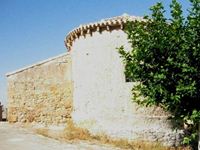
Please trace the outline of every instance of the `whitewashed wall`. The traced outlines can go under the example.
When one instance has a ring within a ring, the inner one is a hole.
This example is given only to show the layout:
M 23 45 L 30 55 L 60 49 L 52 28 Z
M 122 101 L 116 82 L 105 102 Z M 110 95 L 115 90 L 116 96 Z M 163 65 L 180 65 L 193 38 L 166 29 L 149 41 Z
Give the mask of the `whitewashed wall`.
M 112 31 L 103 31 L 102 33 L 96 32 L 92 33 L 92 35 L 88 34 L 85 37 L 81 36 L 74 41 L 71 51 L 72 57 L 72 72 L 74 88 L 73 95 L 73 104 L 74 110 L 72 113 L 72 119 L 77 126 L 88 129 L 93 134 L 106 134 L 114 138 L 125 138 L 131 140 L 135 139 L 140 140 L 160 141 L 167 145 L 176 145 L 180 140 L 179 134 L 174 134 L 169 123 L 166 119 L 168 115 L 158 108 L 142 108 L 131 102 L 131 88 L 133 83 L 129 83 L 125 82 L 124 69 L 123 64 L 116 48 L 123 45 L 128 49 L 130 49 L 130 44 L 128 44 L 126 34 L 121 30 L 114 30 Z

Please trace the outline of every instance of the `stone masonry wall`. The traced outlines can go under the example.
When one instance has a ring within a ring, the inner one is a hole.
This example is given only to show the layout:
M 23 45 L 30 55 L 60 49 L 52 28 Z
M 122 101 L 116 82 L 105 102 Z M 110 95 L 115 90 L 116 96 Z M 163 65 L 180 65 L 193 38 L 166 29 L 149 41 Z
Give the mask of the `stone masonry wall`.
M 51 125 L 58 125 L 65 124 L 71 119 L 72 103 L 72 93 L 71 70 L 71 59 L 68 54 L 64 54 L 47 60 L 29 67 L 19 70 L 13 73 L 7 74 L 8 86 L 8 122 L 19 122 L 23 123 L 28 122 L 33 122 L 41 124 L 46 126 Z
M 128 51 L 130 48 L 130 44 L 127 40 L 127 36 L 124 31 L 119 29 L 119 30 L 96 32 L 82 36 L 74 40 L 73 45 L 71 48 L 72 62 L 72 77 L 74 89 L 73 90 L 73 108 L 72 116 L 74 124 L 79 127 L 88 129 L 91 134 L 105 134 L 112 138 L 122 138 L 130 140 L 137 140 L 158 141 L 166 145 L 177 145 L 180 141 L 180 134 L 173 131 L 171 123 L 167 120 L 168 114 L 158 107 L 152 108 L 141 107 L 131 101 L 131 88 L 134 83 L 128 82 L 125 81 L 124 68 L 122 61 L 116 48 L 124 45 Z

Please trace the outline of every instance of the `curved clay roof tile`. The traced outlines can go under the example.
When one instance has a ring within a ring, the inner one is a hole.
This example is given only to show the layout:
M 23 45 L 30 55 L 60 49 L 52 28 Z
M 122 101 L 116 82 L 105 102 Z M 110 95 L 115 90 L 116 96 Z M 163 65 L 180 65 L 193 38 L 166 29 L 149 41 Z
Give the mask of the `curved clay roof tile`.
M 85 34 L 89 32 L 101 32 L 101 28 L 103 27 L 107 27 L 103 29 L 106 30 L 115 30 L 109 27 L 112 26 L 114 26 L 118 28 L 123 29 L 124 24 L 129 20 L 130 21 L 138 20 L 141 21 L 144 19 L 141 17 L 129 16 L 128 14 L 124 14 L 121 16 L 119 16 L 111 18 L 103 19 L 99 22 L 90 23 L 86 25 L 82 25 L 82 24 L 77 28 L 76 28 L 70 32 L 68 34 L 65 39 L 65 45 L 70 52 L 73 41 L 74 40 L 80 36 Z

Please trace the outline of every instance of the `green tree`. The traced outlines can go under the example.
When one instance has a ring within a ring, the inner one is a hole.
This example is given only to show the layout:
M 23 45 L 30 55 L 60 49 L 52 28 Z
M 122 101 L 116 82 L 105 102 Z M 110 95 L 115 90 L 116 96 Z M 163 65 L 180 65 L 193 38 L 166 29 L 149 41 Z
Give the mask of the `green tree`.
M 173 0 L 170 6 L 171 10 L 171 18 L 167 19 L 164 15 L 165 11 L 162 3 L 158 3 L 149 9 L 152 11 L 151 15 L 144 17 L 143 21 L 128 22 L 125 27 L 125 31 L 128 35 L 128 39 L 132 46 L 132 51 L 126 51 L 123 46 L 118 49 L 125 65 L 125 74 L 128 79 L 139 84 L 134 86 L 132 91 L 133 95 L 133 100 L 139 104 L 147 106 L 156 105 L 161 107 L 168 111 L 170 111 L 174 120 L 180 123 L 179 126 L 182 127 L 185 125 L 185 135 L 183 140 L 183 144 L 190 145 L 197 148 L 198 134 L 198 125 L 200 118 L 200 0 L 190 0 L 191 4 L 191 7 L 189 11 L 189 15 L 185 18 L 182 13 L 181 5 L 175 0 Z

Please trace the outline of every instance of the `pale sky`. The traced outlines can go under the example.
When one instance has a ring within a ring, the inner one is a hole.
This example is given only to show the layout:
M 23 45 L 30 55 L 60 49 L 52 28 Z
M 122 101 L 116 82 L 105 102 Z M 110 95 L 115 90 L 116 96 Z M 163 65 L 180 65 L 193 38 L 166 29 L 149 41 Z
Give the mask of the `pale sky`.
M 81 24 L 87 24 L 85 23 L 95 22 L 104 18 L 108 18 L 121 15 L 125 13 L 136 16 L 141 16 L 149 14 L 149 7 L 159 1 L 159 0 L 0 0 L 0 101 L 5 105 L 7 100 L 6 95 L 6 81 L 5 74 L 45 59 L 58 55 L 67 51 L 64 45 L 64 39 L 68 32 Z M 179 0 L 183 6 L 184 14 L 187 14 L 186 8 L 189 8 L 189 2 L 186 0 Z M 172 0 L 162 0 L 167 12 L 166 14 L 169 18 L 169 5 Z

